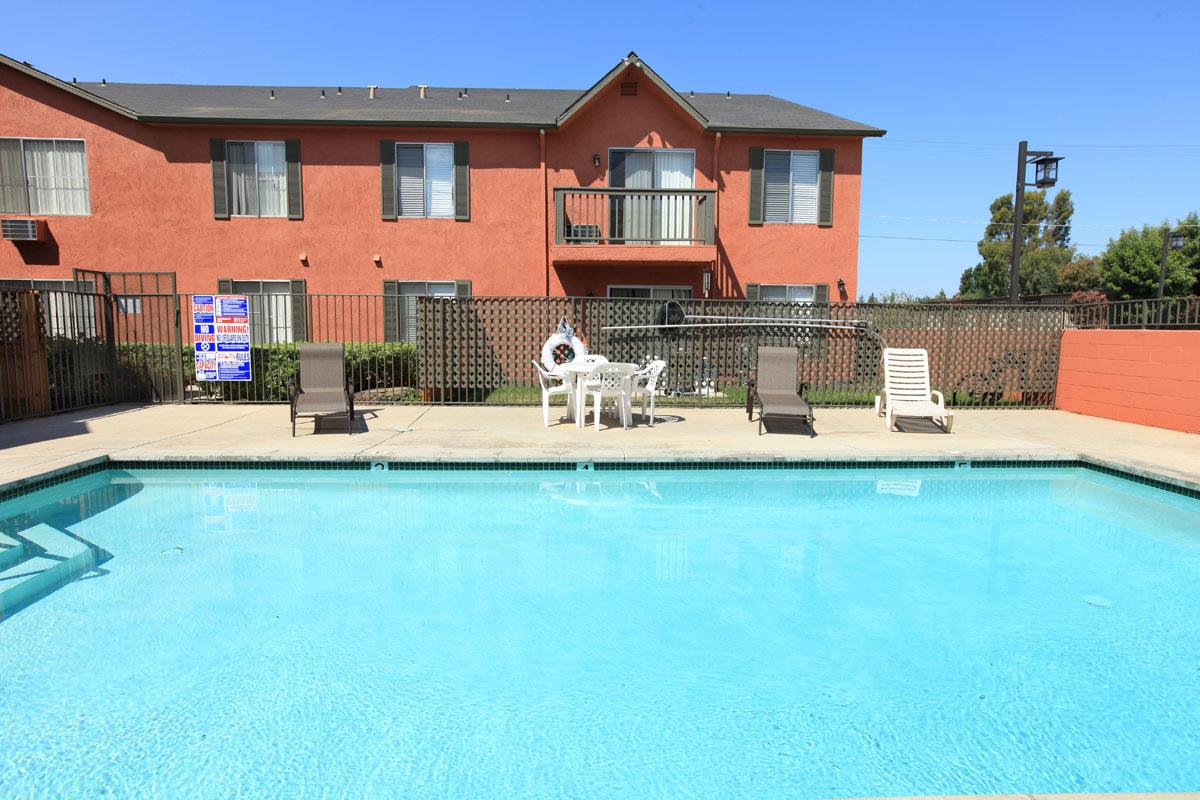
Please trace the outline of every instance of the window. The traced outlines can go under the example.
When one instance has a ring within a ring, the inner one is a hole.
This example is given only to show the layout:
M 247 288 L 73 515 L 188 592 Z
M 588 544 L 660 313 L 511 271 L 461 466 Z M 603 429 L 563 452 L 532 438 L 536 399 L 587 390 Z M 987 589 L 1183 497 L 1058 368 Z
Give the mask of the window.
M 292 281 L 286 280 L 232 280 L 230 294 L 249 296 L 249 304 L 251 340 L 254 344 L 288 342 L 293 341 L 295 332 Z
M 455 281 L 401 281 L 396 283 L 395 294 L 399 298 L 387 298 L 385 302 L 395 303 L 397 321 L 394 330 L 385 331 L 387 341 L 402 341 L 415 342 L 417 338 L 417 329 L 418 317 L 417 298 L 422 296 L 446 298 L 454 298 L 457 294 L 457 285 Z M 390 294 L 389 289 L 385 281 L 385 294 Z
M 236 217 L 286 217 L 288 213 L 287 182 L 287 169 L 284 141 L 230 141 L 226 143 L 227 153 L 227 170 L 229 214 Z
M 818 218 L 819 151 L 808 151 L 766 150 L 764 156 L 764 192 L 763 221 L 769 223 L 817 224 Z
M 455 214 L 454 173 L 454 145 L 449 143 L 439 144 L 425 144 L 397 143 L 396 148 L 395 168 L 396 173 L 397 217 L 424 217 L 453 218 Z
M 0 212 L 37 215 L 90 215 L 90 202 L 84 141 L 79 140 L 2 138 L 0 142 Z
M 672 299 L 687 299 L 692 297 L 692 288 L 684 286 L 631 286 L 609 285 L 608 290 L 608 297 L 613 298 L 667 300 Z
M 698 233 L 693 224 L 693 198 L 685 194 L 670 194 L 659 196 L 636 193 L 637 189 L 694 189 L 695 153 L 688 149 L 612 148 L 609 152 L 609 187 L 634 190 L 629 195 L 614 197 L 610 211 L 610 238 L 634 244 L 658 243 L 676 245 L 685 245 L 697 240 Z
M 778 285 L 762 284 L 759 288 L 759 299 L 763 301 L 782 302 L 814 302 L 816 294 L 816 285 Z
M 142 310 L 142 298 L 134 296 L 118 296 L 115 298 L 117 313 L 126 314 L 141 314 Z
M 96 312 L 97 298 L 88 296 L 96 291 L 93 281 L 78 281 L 55 279 L 0 279 L 0 290 L 37 290 L 42 292 L 42 305 L 46 335 L 76 338 L 91 338 L 97 336 L 97 316 Z

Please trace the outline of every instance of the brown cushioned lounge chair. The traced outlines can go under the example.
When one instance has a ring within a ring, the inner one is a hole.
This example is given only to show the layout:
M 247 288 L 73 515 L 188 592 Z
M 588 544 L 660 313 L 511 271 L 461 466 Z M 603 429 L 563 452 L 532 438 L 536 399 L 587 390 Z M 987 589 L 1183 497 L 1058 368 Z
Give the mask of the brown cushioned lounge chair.
M 339 343 L 329 344 L 301 344 L 299 348 L 299 387 L 293 384 L 290 388 L 292 432 L 294 438 L 296 431 L 296 419 L 300 416 L 324 417 L 329 416 L 346 416 L 348 433 L 352 433 L 354 408 L 351 384 L 345 379 L 344 346 Z
M 756 401 L 760 407 L 759 420 L 759 435 L 761 435 L 765 422 L 784 420 L 802 422 L 807 426 L 811 436 L 815 436 L 812 407 L 804 396 L 808 384 L 798 384 L 797 366 L 799 355 L 798 349 L 793 347 L 775 347 L 763 346 L 758 349 L 757 378 L 749 383 L 747 394 L 747 413 L 749 419 L 753 419 L 753 406 Z

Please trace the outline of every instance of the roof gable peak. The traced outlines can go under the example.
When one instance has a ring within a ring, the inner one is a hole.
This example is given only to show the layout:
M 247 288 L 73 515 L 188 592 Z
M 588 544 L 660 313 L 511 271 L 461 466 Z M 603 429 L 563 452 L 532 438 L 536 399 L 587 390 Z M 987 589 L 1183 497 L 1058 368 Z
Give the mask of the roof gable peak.
M 595 84 L 582 94 L 559 115 L 556 123 L 560 126 L 586 106 L 606 88 L 629 68 L 634 68 L 640 71 L 704 129 L 709 127 L 709 120 L 660 76 L 634 51 L 630 53 L 610 70 Z

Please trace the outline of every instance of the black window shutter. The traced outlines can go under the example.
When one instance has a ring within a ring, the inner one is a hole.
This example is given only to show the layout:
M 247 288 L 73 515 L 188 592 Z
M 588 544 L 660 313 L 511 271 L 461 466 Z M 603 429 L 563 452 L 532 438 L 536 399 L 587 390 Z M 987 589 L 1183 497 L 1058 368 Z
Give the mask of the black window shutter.
M 296 139 L 285 140 L 286 179 L 287 191 L 287 215 L 289 219 L 298 220 L 303 218 L 300 144 L 300 140 Z
M 459 298 L 471 297 L 471 280 L 455 280 L 455 296 Z
M 308 340 L 307 324 L 308 320 L 307 305 L 306 283 L 304 279 L 290 280 L 291 301 L 292 305 L 292 341 L 304 341 Z
M 454 173 L 454 188 L 455 220 L 468 221 L 470 217 L 470 190 L 469 167 L 469 143 L 465 141 L 455 141 L 453 145 Z
M 829 284 L 819 284 L 815 286 L 814 298 L 814 302 L 818 304 L 825 304 L 829 303 Z
M 399 329 L 399 282 L 394 280 L 384 280 L 383 285 L 383 314 L 384 342 L 394 342 L 400 340 Z
M 226 143 L 224 139 L 213 137 L 210 141 L 210 155 L 212 170 L 213 202 L 213 214 L 215 219 L 229 219 L 229 210 L 226 165 Z
M 219 279 L 218 281 L 217 294 L 232 294 L 233 290 L 233 283 L 232 279 L 225 278 L 227 279 Z
M 756 283 L 747 283 L 745 290 L 746 300 L 755 302 L 759 300 L 760 296 L 760 284 Z
M 382 190 L 382 220 L 393 220 L 397 219 L 396 206 L 396 187 L 395 162 L 396 146 L 394 140 L 382 140 L 380 145 L 381 184 Z
M 819 153 L 818 217 L 818 226 L 823 227 L 832 227 L 834 178 L 834 161 L 835 151 L 831 149 L 821 149 Z
M 764 147 L 752 147 L 749 151 L 749 171 L 750 175 L 749 196 L 749 225 L 763 225 L 764 189 L 764 178 L 763 174 L 764 162 Z

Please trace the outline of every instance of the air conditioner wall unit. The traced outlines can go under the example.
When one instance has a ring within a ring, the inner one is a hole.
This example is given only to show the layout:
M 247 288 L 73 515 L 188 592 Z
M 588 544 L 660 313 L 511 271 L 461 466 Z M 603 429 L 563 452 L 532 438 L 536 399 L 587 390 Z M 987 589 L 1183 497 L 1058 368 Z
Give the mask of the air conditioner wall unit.
M 0 219 L 0 238 L 16 242 L 41 242 L 46 240 L 46 221 L 41 219 Z

